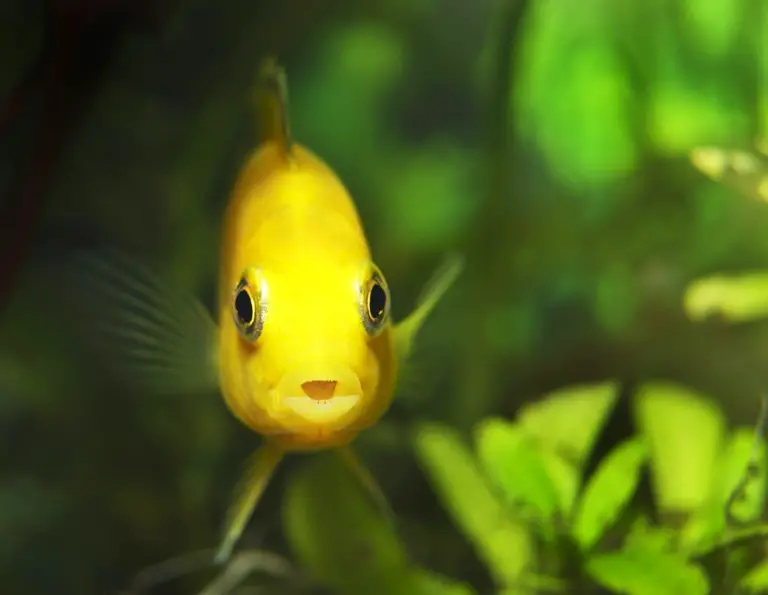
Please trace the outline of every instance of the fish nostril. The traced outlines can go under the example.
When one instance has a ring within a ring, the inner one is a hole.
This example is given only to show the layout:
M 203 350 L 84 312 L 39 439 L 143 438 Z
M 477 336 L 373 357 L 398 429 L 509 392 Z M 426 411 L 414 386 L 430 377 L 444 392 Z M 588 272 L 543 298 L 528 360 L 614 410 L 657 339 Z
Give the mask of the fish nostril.
M 312 399 L 322 401 L 330 399 L 333 395 L 337 382 L 335 381 L 316 380 L 314 381 L 308 381 L 301 384 L 301 387 L 305 394 Z

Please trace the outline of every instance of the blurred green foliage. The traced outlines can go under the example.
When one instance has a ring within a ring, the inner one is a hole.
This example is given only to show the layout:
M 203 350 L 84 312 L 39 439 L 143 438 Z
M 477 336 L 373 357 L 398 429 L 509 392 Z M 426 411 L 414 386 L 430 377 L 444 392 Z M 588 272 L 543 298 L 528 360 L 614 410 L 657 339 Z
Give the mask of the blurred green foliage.
M 512 593 L 553 591 L 592 592 L 594 582 L 615 592 L 636 595 L 731 592 L 734 586 L 726 581 L 716 585 L 716 567 L 711 558 L 722 551 L 729 562 L 742 564 L 737 587 L 758 593 L 768 585 L 759 581 L 763 566 L 753 563 L 748 575 L 741 556 L 747 541 L 753 554 L 763 549 L 760 543 L 768 533 L 768 525 L 759 524 L 765 498 L 766 478 L 764 440 L 749 428 L 736 431 L 727 448 L 719 448 L 721 433 L 706 430 L 722 426 L 721 412 L 702 397 L 672 383 L 645 384 L 634 396 L 640 434 L 618 445 L 606 455 L 590 478 L 579 477 L 582 460 L 575 450 L 561 449 L 563 424 L 579 425 L 588 441 L 601 430 L 601 420 L 586 425 L 574 412 L 590 403 L 599 411 L 607 396 L 616 398 L 616 390 L 605 384 L 578 387 L 571 392 L 575 405 L 558 395 L 524 408 L 516 423 L 492 419 L 480 427 L 476 437 L 477 463 L 459 436 L 446 427 L 429 426 L 419 429 L 416 452 L 453 518 L 481 552 L 505 551 L 503 556 L 483 555 L 494 577 Z M 646 464 L 652 472 L 655 511 L 663 521 L 650 521 L 646 513 L 629 508 Z M 497 537 L 504 522 L 513 524 L 517 540 L 501 545 Z M 610 528 L 623 524 L 621 546 L 606 540 Z M 481 463 L 486 472 L 457 476 L 455 470 Z M 490 503 L 467 495 L 491 492 Z M 548 423 L 531 427 L 531 417 Z M 755 443 L 763 446 L 757 457 L 752 451 Z M 736 505 L 740 510 L 736 521 L 731 520 Z M 677 439 L 685 435 L 685 445 Z M 536 575 L 543 570 L 550 576 Z
M 460 248 L 468 259 L 466 273 L 432 317 L 404 384 L 409 388 L 381 424 L 360 438 L 358 448 L 393 504 L 397 523 L 381 519 L 332 460 L 288 461 L 254 516 L 240 549 L 287 557 L 277 573 L 264 554 L 222 571 L 261 570 L 226 587 L 227 592 L 436 593 L 711 593 L 766 590 L 763 450 L 753 439 L 759 397 L 768 386 L 765 274 L 768 268 L 768 211 L 759 187 L 765 172 L 731 167 L 711 181 L 689 164 L 689 151 L 704 145 L 753 154 L 754 140 L 768 137 L 768 18 L 763 0 L 474 2 L 349 2 L 174 0 L 155 28 L 134 28 L 122 37 L 83 117 L 58 158 L 33 252 L 0 325 L 0 421 L 4 461 L 0 498 L 0 593 L 116 593 L 127 584 L 165 593 L 218 592 L 208 554 L 183 555 L 214 546 L 231 488 L 257 438 L 232 420 L 215 394 L 168 402 L 130 393 L 95 362 L 74 361 L 53 286 L 38 259 L 84 228 L 146 258 L 173 283 L 213 302 L 221 214 L 239 166 L 256 141 L 251 92 L 256 65 L 266 52 L 276 52 L 288 70 L 293 133 L 336 169 L 356 200 L 377 259 L 393 288 L 395 318 L 403 316 L 444 251 Z M 11 0 L 0 6 L 0 102 L 22 81 L 41 44 L 46 3 Z M 4 192 L 31 152 L 41 93 L 30 96 L 18 121 L 0 137 L 0 188 Z

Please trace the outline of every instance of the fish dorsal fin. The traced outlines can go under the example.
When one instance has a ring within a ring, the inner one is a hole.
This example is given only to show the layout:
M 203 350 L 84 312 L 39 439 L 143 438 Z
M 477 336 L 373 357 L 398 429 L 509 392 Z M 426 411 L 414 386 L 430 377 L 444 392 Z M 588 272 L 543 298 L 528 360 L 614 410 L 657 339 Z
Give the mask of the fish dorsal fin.
M 426 319 L 446 292 L 456 280 L 464 267 L 464 259 L 458 254 L 450 254 L 425 285 L 416 306 L 408 316 L 394 326 L 394 341 L 399 360 L 405 360 L 411 352 L 415 338 Z
M 189 293 L 175 288 L 165 282 L 148 267 L 116 249 L 79 249 L 67 255 L 58 269 L 63 291 L 73 313 L 72 325 L 77 338 L 81 338 L 97 359 L 104 358 L 104 363 L 129 387 L 155 394 L 184 394 L 216 391 L 218 386 L 218 370 L 216 356 L 216 325 L 205 307 Z
M 293 144 L 288 113 L 288 101 L 287 78 L 285 71 L 273 57 L 268 57 L 262 62 L 259 72 L 256 94 L 258 123 L 262 142 L 274 142 L 286 156 L 290 155 Z

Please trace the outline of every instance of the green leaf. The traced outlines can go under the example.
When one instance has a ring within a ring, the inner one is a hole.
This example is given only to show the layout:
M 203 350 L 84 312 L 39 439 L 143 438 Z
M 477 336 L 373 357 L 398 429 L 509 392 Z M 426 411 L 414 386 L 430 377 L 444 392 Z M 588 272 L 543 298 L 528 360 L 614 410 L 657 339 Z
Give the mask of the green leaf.
M 581 474 L 578 467 L 555 452 L 541 449 L 539 454 L 549 477 L 553 484 L 558 495 L 559 505 L 559 509 L 564 519 L 570 519 L 579 491 L 581 478 Z
M 682 0 L 680 9 L 685 16 L 685 29 L 692 46 L 705 55 L 726 59 L 734 44 L 739 43 L 738 36 L 744 34 L 743 21 L 743 12 L 748 3 L 737 0 Z
M 734 190 L 743 196 L 760 201 L 768 201 L 768 155 L 762 151 L 759 144 L 757 150 L 752 151 L 711 146 L 703 146 L 695 148 L 691 153 L 690 158 L 693 165 L 709 178 Z
M 687 287 L 684 296 L 684 308 L 689 317 L 694 320 L 701 320 L 716 314 L 720 315 L 733 322 L 739 322 L 760 319 L 768 316 L 768 272 L 760 272 L 710 276 L 696 280 Z
M 293 552 L 317 581 L 344 595 L 358 595 L 362 593 L 386 594 L 394 592 L 393 587 L 403 580 L 409 569 L 405 552 L 394 529 L 388 521 L 373 505 L 338 457 L 326 454 L 318 456 L 293 476 L 287 490 L 283 508 L 283 518 L 286 535 Z
M 568 587 L 566 582 L 558 578 L 546 575 L 538 575 L 528 574 L 522 583 L 511 586 L 506 586 L 498 592 L 498 595 L 545 595 L 549 593 L 568 593 Z
M 290 110 L 294 133 L 299 140 L 309 146 L 335 166 L 342 169 L 364 166 L 373 167 L 374 161 L 386 154 L 386 145 L 392 140 L 391 127 L 381 117 L 383 103 L 402 72 L 405 48 L 402 40 L 392 28 L 381 24 L 352 25 L 331 28 L 321 41 L 314 70 L 290 84 Z
M 659 151 L 664 154 L 679 155 L 688 151 L 690 147 L 698 145 L 708 139 L 722 139 L 727 135 L 738 136 L 747 132 L 750 127 L 745 112 L 732 105 L 732 100 L 723 94 L 722 87 L 703 88 L 699 81 L 692 81 L 687 73 L 679 66 L 672 66 L 653 91 L 649 108 L 648 133 Z
M 759 519 L 763 511 L 766 494 L 766 444 L 764 440 L 755 441 L 755 429 L 747 427 L 735 431 L 722 457 L 715 490 L 718 498 L 725 505 L 736 490 L 741 490 L 741 497 L 731 503 L 730 513 L 738 523 L 752 522 Z M 750 464 L 755 464 L 755 472 L 753 476 L 749 469 Z
M 435 424 L 425 424 L 417 429 L 415 444 L 418 461 L 440 498 L 446 509 L 487 565 L 492 576 L 497 584 L 515 584 L 533 560 L 532 539 L 524 525 L 512 521 L 506 514 L 505 509 L 490 490 L 475 460 L 457 433 L 449 428 Z
M 393 593 L 397 593 L 419 595 L 475 595 L 476 591 L 469 586 L 462 583 L 455 582 L 443 576 L 433 572 L 421 569 L 414 569 L 407 575 L 402 583 Z
M 766 493 L 766 443 L 762 440 L 754 453 L 755 439 L 755 428 L 740 428 L 734 432 L 725 450 L 721 453 L 709 498 L 705 505 L 693 515 L 683 528 L 680 536 L 681 546 L 695 553 L 708 549 L 715 542 L 721 539 L 726 526 L 727 509 L 733 493 L 740 487 L 741 497 L 730 502 L 730 515 L 743 524 L 759 519 L 764 505 Z M 753 477 L 748 474 L 748 467 L 754 454 L 757 474 Z
M 556 488 L 548 473 L 544 462 L 529 436 L 518 425 L 496 418 L 483 421 L 476 429 L 476 440 L 479 458 L 486 474 L 503 493 L 508 503 L 522 506 L 525 511 L 532 510 L 542 524 L 545 533 L 552 538 L 554 529 L 554 518 L 559 509 L 560 499 Z
M 577 506 L 572 528 L 573 536 L 584 551 L 591 549 L 603 534 L 609 525 L 617 519 L 633 495 L 640 479 L 642 468 L 647 459 L 647 449 L 642 440 L 636 438 L 625 442 L 614 449 L 602 462 L 586 488 Z
M 551 169 L 564 183 L 580 189 L 587 185 L 600 185 L 622 178 L 636 167 L 637 151 L 629 130 L 632 95 L 626 71 L 612 46 L 598 27 L 580 28 L 561 6 L 545 5 L 532 18 L 525 51 L 533 57 L 522 64 L 516 102 L 522 133 L 535 141 L 542 148 Z
M 690 389 L 671 383 L 649 383 L 641 387 L 634 399 L 635 416 L 639 427 L 650 449 L 653 486 L 657 506 L 664 511 L 689 513 L 700 507 L 707 499 L 715 474 L 716 463 L 723 440 L 725 424 L 721 411 L 709 400 Z
M 625 549 L 634 549 L 647 550 L 659 552 L 671 552 L 675 545 L 676 531 L 668 527 L 653 525 L 646 516 L 640 516 L 634 521 L 624 542 Z
M 571 386 L 546 395 L 541 401 L 522 407 L 518 417 L 518 424 L 527 432 L 543 445 L 562 453 L 569 459 L 573 459 L 580 465 L 589 454 L 604 422 L 617 399 L 618 387 L 616 382 L 611 381 L 597 384 Z
M 615 553 L 596 556 L 587 561 L 586 568 L 589 575 L 599 584 L 617 594 L 636 595 L 706 595 L 709 591 L 708 581 L 702 569 L 695 565 L 687 563 L 683 558 L 672 554 L 637 548 Z
M 764 560 L 755 566 L 739 581 L 738 585 L 739 589 L 742 589 L 748 593 L 764 593 L 768 591 L 768 560 Z
M 396 245 L 405 253 L 440 251 L 458 240 L 459 235 L 465 231 L 467 220 L 472 220 L 479 201 L 472 200 L 474 184 L 475 156 L 464 149 L 446 142 L 437 142 L 429 146 L 398 152 L 394 157 L 391 167 L 398 175 L 385 177 L 383 190 L 385 207 L 381 212 L 381 227 L 389 233 L 388 241 Z

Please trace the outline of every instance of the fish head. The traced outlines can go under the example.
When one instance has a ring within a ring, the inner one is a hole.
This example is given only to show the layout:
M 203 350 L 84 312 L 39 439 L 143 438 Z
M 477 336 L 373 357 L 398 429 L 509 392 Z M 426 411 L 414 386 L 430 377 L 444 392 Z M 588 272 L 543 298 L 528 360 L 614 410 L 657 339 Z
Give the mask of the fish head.
M 361 429 L 383 413 L 394 386 L 395 362 L 390 319 L 390 293 L 384 275 L 370 260 L 345 262 L 337 257 L 331 261 L 321 253 L 306 253 L 274 262 L 269 267 L 247 266 L 232 293 L 231 304 L 232 324 L 236 331 L 239 402 L 241 414 L 254 429 L 265 434 L 291 434 L 312 442 L 340 432 Z

